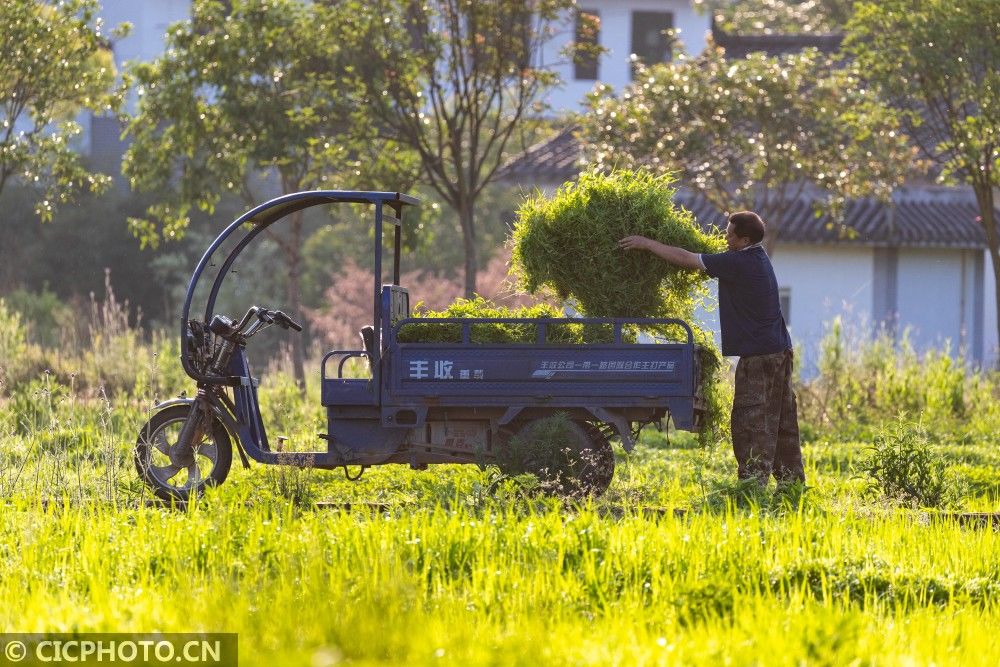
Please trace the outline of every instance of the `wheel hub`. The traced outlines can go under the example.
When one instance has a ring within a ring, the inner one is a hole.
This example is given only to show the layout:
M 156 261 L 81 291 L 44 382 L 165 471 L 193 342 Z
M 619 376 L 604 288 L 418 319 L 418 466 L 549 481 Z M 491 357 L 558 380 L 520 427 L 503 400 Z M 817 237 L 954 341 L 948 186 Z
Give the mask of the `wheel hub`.
M 169 456 L 171 464 L 184 468 L 191 466 L 195 460 L 193 447 L 185 447 L 179 444 L 175 444 L 169 448 Z

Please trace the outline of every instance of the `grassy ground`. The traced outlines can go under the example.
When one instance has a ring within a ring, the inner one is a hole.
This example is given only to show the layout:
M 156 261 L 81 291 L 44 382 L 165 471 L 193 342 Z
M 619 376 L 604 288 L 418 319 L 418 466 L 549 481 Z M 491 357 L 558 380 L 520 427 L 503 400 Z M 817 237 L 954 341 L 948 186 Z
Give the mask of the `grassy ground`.
M 1000 512 L 1000 455 L 993 442 L 1000 425 L 995 375 L 968 373 L 946 357 L 896 359 L 881 352 L 849 359 L 842 344 L 827 356 L 822 376 L 800 390 L 808 489 L 796 494 L 750 493 L 733 483 L 735 467 L 726 439 L 703 449 L 692 435 L 646 430 L 632 456 L 620 451 L 613 486 L 600 500 L 574 504 L 526 495 L 514 482 L 495 483 L 494 473 L 469 466 L 439 466 L 420 473 L 396 466 L 371 469 L 355 484 L 340 473 L 237 465 L 224 485 L 182 510 L 154 506 L 131 465 L 131 447 L 152 403 L 185 387 L 169 337 L 145 343 L 122 327 L 68 352 L 34 347 L 11 326 L 0 326 L 0 631 L 237 632 L 242 664 L 614 665 L 1000 665 L 1000 645 L 989 639 L 1000 625 L 1000 533 L 962 523 L 952 514 L 887 501 L 862 470 L 884 420 L 911 432 L 920 427 L 947 476 L 952 511 Z M 271 437 L 287 435 L 292 449 L 316 448 L 324 423 L 315 386 L 303 402 L 286 374 L 263 372 L 262 409 Z M 912 415 L 896 421 L 892 407 Z
M 248 472 L 235 468 L 228 483 L 184 510 L 150 506 L 129 462 L 129 441 L 143 417 L 142 402 L 81 400 L 42 392 L 32 428 L 10 400 L 0 403 L 3 435 L 0 514 L 0 631 L 227 631 L 239 633 L 241 664 L 745 664 L 1000 664 L 1000 647 L 986 640 L 1000 624 L 1000 536 L 992 530 L 967 527 L 933 512 L 902 508 L 865 495 L 855 467 L 869 443 L 818 439 L 805 444 L 809 488 L 802 495 L 749 494 L 732 483 L 735 467 L 724 444 L 702 450 L 690 436 L 647 431 L 632 456 L 620 455 L 614 484 L 604 499 L 579 505 L 523 496 L 512 482 L 491 487 L 490 471 L 447 465 L 417 473 L 398 466 L 372 469 L 356 484 L 337 473 L 257 467 Z M 1000 511 L 1000 455 L 988 444 L 939 444 L 955 478 L 964 480 L 963 510 Z M 292 398 L 280 382 L 266 391 L 266 413 L 296 442 L 318 431 L 315 410 Z M 317 509 L 317 500 L 353 506 Z

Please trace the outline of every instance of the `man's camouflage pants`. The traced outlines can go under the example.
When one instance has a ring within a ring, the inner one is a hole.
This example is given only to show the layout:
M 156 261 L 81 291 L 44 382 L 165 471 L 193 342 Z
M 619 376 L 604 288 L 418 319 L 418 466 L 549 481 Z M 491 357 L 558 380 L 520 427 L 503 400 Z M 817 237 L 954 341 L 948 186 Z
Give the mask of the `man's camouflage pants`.
M 731 417 L 732 438 L 740 479 L 756 478 L 761 484 L 766 484 L 773 473 L 779 484 L 805 480 L 799 438 L 796 398 L 791 385 L 792 367 L 792 350 L 777 353 L 740 358 L 736 369 L 734 402 Z

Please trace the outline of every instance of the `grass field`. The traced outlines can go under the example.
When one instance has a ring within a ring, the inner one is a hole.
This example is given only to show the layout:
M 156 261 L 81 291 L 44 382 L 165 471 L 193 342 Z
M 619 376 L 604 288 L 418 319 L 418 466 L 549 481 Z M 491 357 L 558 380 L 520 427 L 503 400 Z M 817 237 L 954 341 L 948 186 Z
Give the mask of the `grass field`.
M 227 483 L 182 510 L 153 505 L 131 466 L 131 445 L 153 399 L 177 391 L 170 351 L 138 346 L 129 367 L 115 371 L 135 382 L 110 396 L 58 371 L 7 382 L 0 396 L 0 631 L 238 632 L 241 664 L 574 665 L 1000 665 L 1000 644 L 991 640 L 1000 624 L 1000 533 L 960 522 L 953 512 L 1000 512 L 1000 455 L 991 436 L 1000 424 L 986 407 L 996 382 L 986 375 L 962 379 L 961 405 L 940 398 L 954 395 L 954 374 L 942 381 L 940 364 L 896 365 L 894 373 L 938 373 L 906 379 L 907 386 L 941 389 L 915 398 L 920 415 L 885 421 L 911 430 L 920 419 L 955 492 L 949 510 L 913 507 L 868 492 L 862 465 L 881 426 L 867 413 L 842 416 L 836 402 L 852 400 L 850 385 L 828 395 L 819 381 L 801 390 L 808 487 L 802 494 L 749 493 L 733 483 L 735 465 L 725 440 L 705 450 L 691 435 L 646 430 L 633 455 L 620 454 L 613 487 L 599 500 L 575 504 L 534 496 L 473 466 L 439 466 L 420 473 L 396 466 L 372 469 L 354 484 L 336 472 L 261 467 L 243 471 L 237 461 Z M 313 447 L 323 419 L 315 396 L 300 400 L 288 377 L 265 374 L 263 409 L 272 437 L 283 432 L 297 448 Z M 81 369 L 97 351 L 74 356 Z M 5 378 L 14 378 L 14 359 L 9 356 Z

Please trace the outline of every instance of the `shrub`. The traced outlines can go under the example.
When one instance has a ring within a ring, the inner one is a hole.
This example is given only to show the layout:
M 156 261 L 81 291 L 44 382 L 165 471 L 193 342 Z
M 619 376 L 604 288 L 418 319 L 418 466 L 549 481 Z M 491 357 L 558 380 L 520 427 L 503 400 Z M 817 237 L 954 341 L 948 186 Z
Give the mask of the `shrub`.
M 914 505 L 928 507 L 939 507 L 954 504 L 959 498 L 960 492 L 947 474 L 944 461 L 931 450 L 927 433 L 921 425 L 901 420 L 890 428 L 884 429 L 874 439 L 869 456 L 860 463 L 860 471 L 868 477 L 867 491 L 871 494 Z
M 4 298 L 10 307 L 19 312 L 30 330 L 30 338 L 40 345 L 51 348 L 59 345 L 64 337 L 63 332 L 72 328 L 75 321 L 72 308 L 62 302 L 54 292 L 44 288 L 38 293 L 22 289 L 15 290 Z
M 419 303 L 414 310 L 414 316 L 425 318 L 562 318 L 564 322 L 548 326 L 546 341 L 550 343 L 562 344 L 607 343 L 613 341 L 613 332 L 610 325 L 576 323 L 570 318 L 565 318 L 559 310 L 547 304 L 537 304 L 533 306 L 523 306 L 513 309 L 495 304 L 477 295 L 474 299 L 458 299 L 442 311 L 427 310 Z M 471 325 L 470 337 L 472 343 L 534 343 L 537 339 L 537 326 L 527 323 L 505 323 L 492 322 Z M 461 341 L 462 324 L 409 323 L 401 328 L 398 337 L 401 342 L 432 342 L 457 343 Z M 634 342 L 635 332 L 624 331 L 623 339 Z
M 26 327 L 22 316 L 7 304 L 4 299 L 0 299 L 0 395 L 10 394 L 30 379 L 39 377 L 48 365 L 45 355 L 41 348 L 28 340 Z
M 800 393 L 800 414 L 807 430 L 821 429 L 827 433 L 832 429 L 846 437 L 870 437 L 876 426 L 884 420 L 886 414 L 921 414 L 925 422 L 933 423 L 935 432 L 959 431 L 965 433 L 977 432 L 984 437 L 990 434 L 997 410 L 994 386 L 986 373 L 972 374 L 963 357 L 952 358 L 948 344 L 939 350 L 931 349 L 920 355 L 914 349 L 905 330 L 897 341 L 885 331 L 878 331 L 874 337 L 866 326 L 856 332 L 839 318 L 834 318 L 822 342 L 817 376 L 802 387 Z

